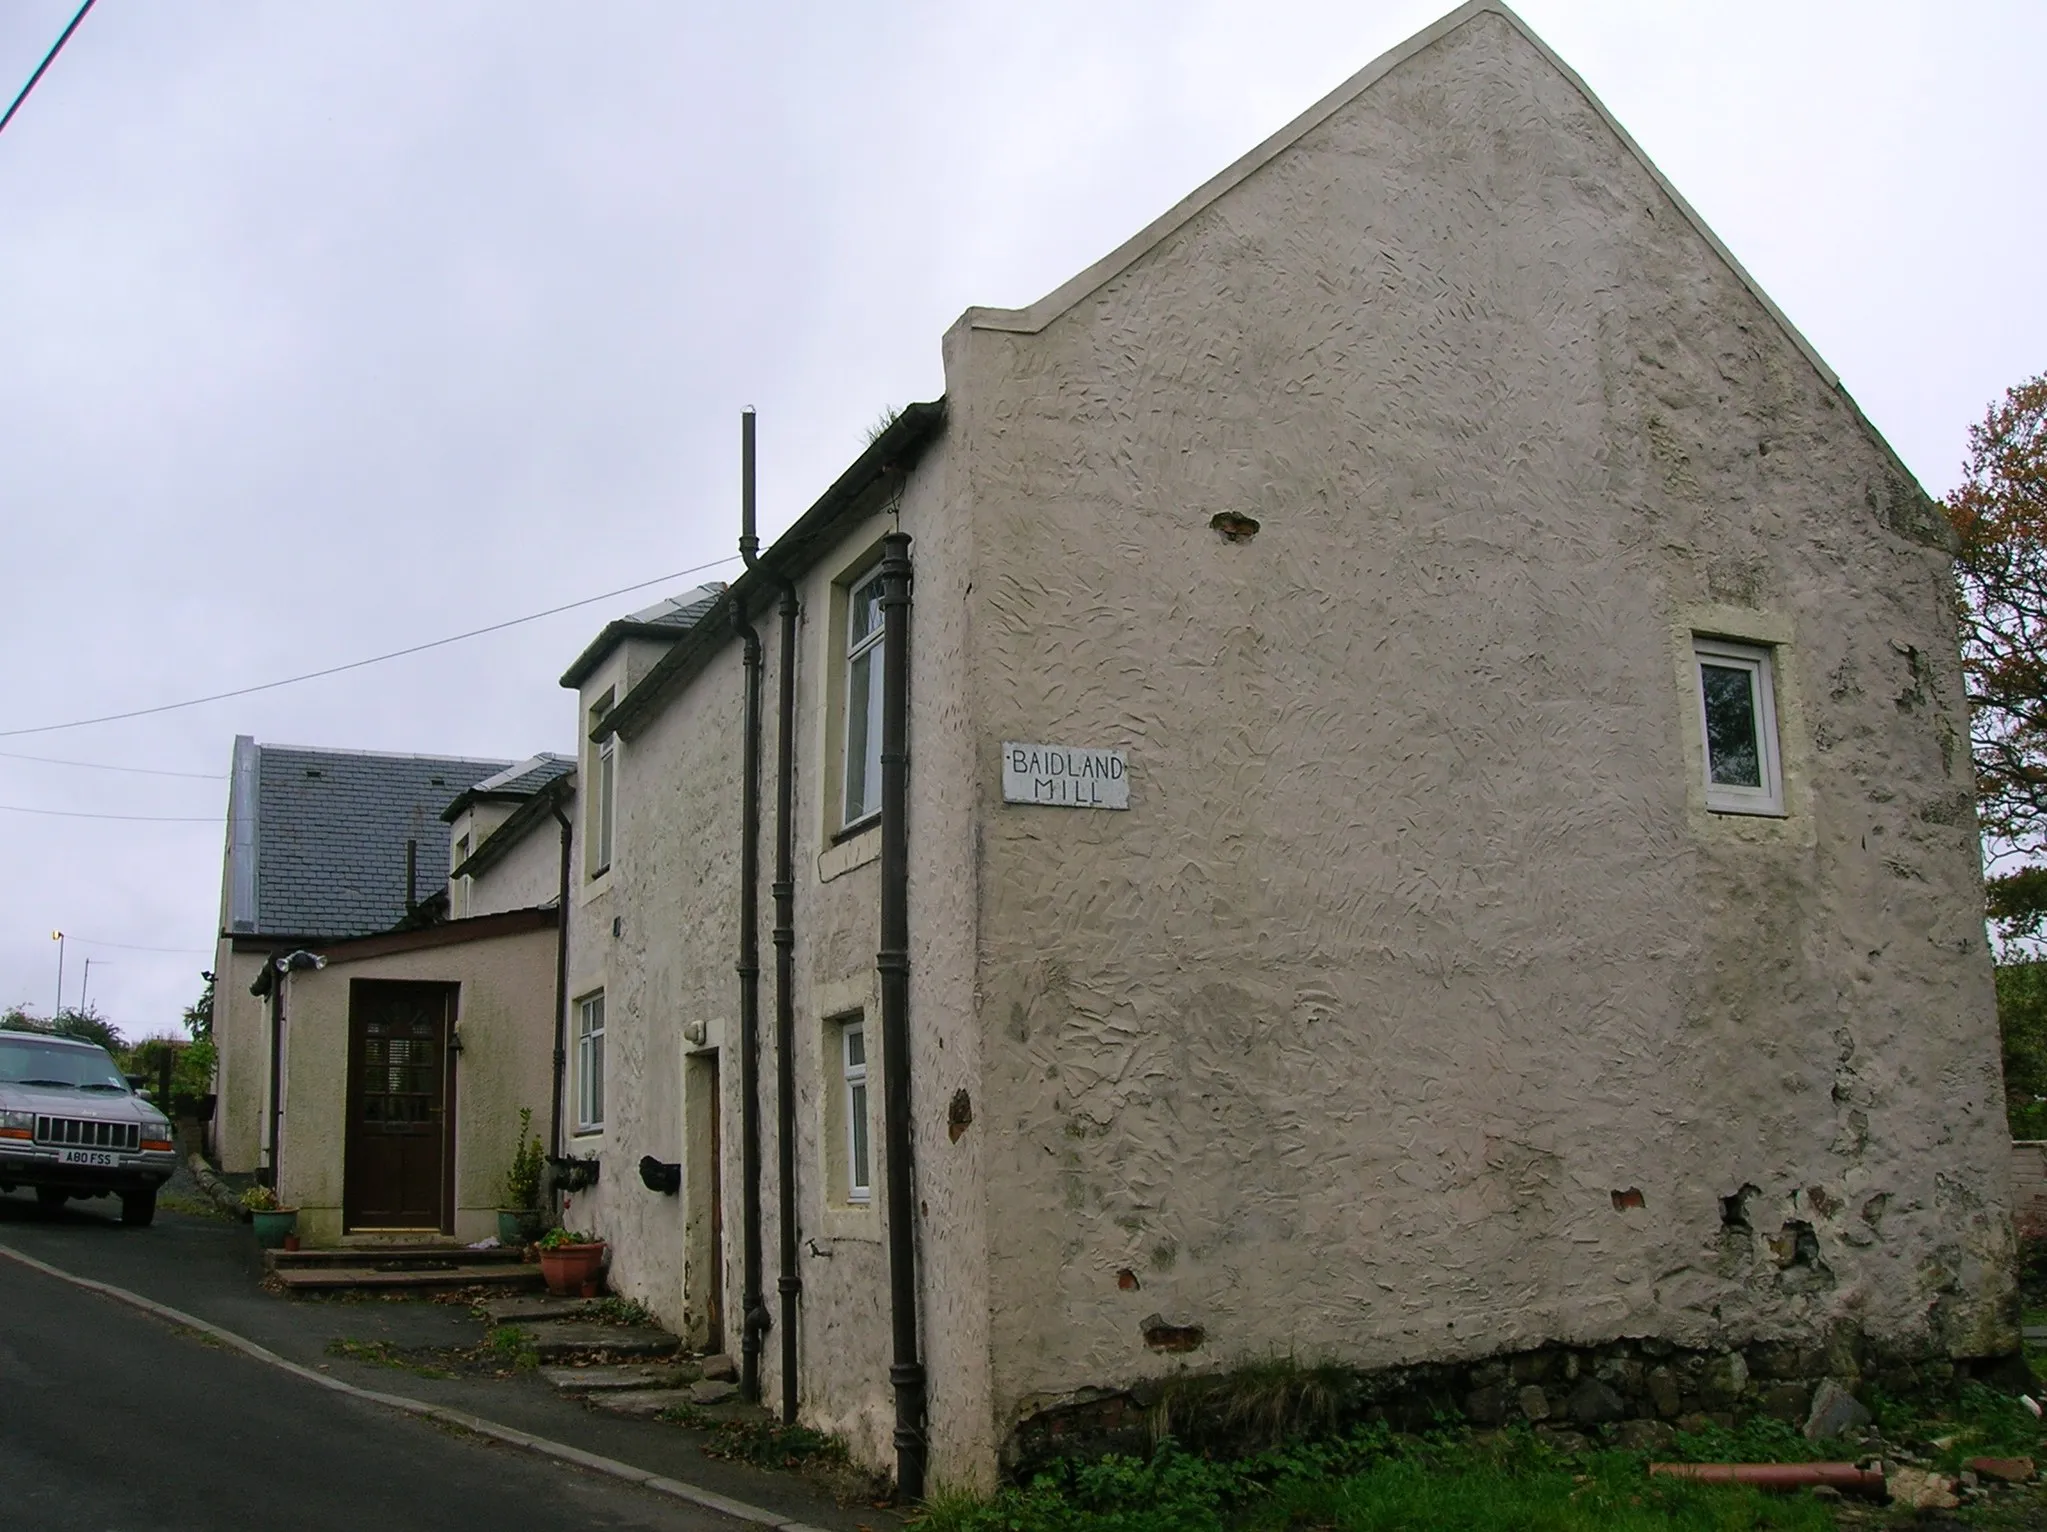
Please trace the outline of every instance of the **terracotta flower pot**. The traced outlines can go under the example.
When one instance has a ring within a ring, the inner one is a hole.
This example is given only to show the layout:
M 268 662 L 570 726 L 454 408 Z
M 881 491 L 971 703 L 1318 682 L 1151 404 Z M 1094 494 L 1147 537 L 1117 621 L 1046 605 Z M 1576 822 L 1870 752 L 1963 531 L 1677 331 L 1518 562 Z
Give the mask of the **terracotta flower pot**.
M 583 1296 L 587 1287 L 594 1292 L 603 1268 L 607 1245 L 602 1240 L 589 1243 L 560 1245 L 552 1249 L 543 1248 L 539 1254 L 544 1282 L 550 1292 L 558 1296 Z

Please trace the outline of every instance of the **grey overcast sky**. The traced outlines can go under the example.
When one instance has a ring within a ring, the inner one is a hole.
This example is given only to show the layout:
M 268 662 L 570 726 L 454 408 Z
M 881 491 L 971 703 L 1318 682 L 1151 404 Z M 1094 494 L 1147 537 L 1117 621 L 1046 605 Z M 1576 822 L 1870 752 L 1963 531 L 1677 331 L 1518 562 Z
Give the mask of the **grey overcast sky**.
M 785 526 L 856 453 L 880 410 L 941 391 L 940 334 L 970 304 L 1025 305 L 1101 255 L 1372 58 L 1447 10 L 1446 0 L 1182 0 L 706 5 L 673 0 L 542 6 L 510 0 L 101 0 L 0 142 L 0 730 L 24 729 L 270 680 L 589 595 L 726 555 L 735 537 L 737 411 L 760 408 L 764 530 Z M 2047 140 L 2047 7 L 2036 0 L 1525 0 L 1521 14 L 1577 69 L 1830 363 L 1931 492 L 1953 485 L 1969 425 L 2002 389 L 2047 367 L 2040 145 Z M 56 927 L 69 932 L 64 999 L 76 1004 L 88 955 L 93 1003 L 132 1037 L 172 1025 L 211 955 L 231 739 L 511 757 L 573 744 L 573 708 L 555 678 L 604 618 L 657 591 L 348 676 L 133 722 L 0 738 L 0 1004 L 56 1000 Z M 75 0 L 0 0 L 0 102 L 9 99 L 74 12 Z M 23 753 L 221 778 L 131 775 L 17 760 Z M 196 823 L 48 817 L 16 810 L 195 817 Z

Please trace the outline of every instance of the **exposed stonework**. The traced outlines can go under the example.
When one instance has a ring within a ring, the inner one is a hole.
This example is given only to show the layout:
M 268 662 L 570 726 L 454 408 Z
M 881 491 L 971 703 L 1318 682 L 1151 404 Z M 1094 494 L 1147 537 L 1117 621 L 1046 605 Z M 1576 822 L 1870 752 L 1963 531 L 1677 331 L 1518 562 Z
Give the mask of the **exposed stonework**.
M 1690 1349 L 1653 1338 L 1629 1338 L 1594 1347 L 1551 1345 L 1463 1364 L 1424 1364 L 1367 1372 L 1317 1369 L 1318 1380 L 1337 1397 L 1320 1423 L 1330 1430 L 1375 1421 L 1414 1431 L 1457 1420 L 1481 1429 L 1521 1426 L 1637 1448 L 1666 1445 L 1674 1432 L 1761 1415 L 1804 1427 L 1819 1397 L 1829 1405 L 1825 1423 L 1838 1431 L 1869 1420 L 1849 1390 L 1870 1385 L 1897 1398 L 1938 1394 L 1985 1370 L 1938 1354 L 1898 1354 L 1842 1325 L 1821 1343 L 1759 1342 L 1740 1349 Z M 1163 1419 L 1181 1444 L 1229 1452 L 1262 1444 L 1218 1411 L 1201 1412 L 1169 1399 L 1176 1380 L 1168 1377 L 1117 1389 L 1084 1389 L 1057 1400 L 1032 1402 L 1003 1445 L 1004 1472 L 1022 1480 L 1055 1459 L 1092 1459 L 1112 1452 L 1145 1455 L 1155 1446 Z

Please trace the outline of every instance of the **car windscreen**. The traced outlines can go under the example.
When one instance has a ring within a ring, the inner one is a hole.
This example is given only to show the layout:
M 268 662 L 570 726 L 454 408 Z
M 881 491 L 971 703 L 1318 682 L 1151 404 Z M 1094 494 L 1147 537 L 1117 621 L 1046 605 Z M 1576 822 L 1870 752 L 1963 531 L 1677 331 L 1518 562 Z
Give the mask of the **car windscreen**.
M 67 1045 L 16 1034 L 0 1034 L 0 1084 L 38 1083 L 79 1088 L 116 1088 L 126 1094 L 130 1086 L 107 1053 L 102 1048 Z

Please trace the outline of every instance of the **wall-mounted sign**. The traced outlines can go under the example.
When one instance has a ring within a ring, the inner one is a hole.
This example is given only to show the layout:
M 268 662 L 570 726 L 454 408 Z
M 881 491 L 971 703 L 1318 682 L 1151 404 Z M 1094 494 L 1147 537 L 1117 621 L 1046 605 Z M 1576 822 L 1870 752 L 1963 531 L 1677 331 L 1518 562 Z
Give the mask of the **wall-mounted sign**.
M 1093 749 L 1067 746 L 1006 742 L 1001 746 L 1004 802 L 1067 807 L 1123 810 L 1129 807 L 1128 767 L 1125 752 L 1119 749 Z

